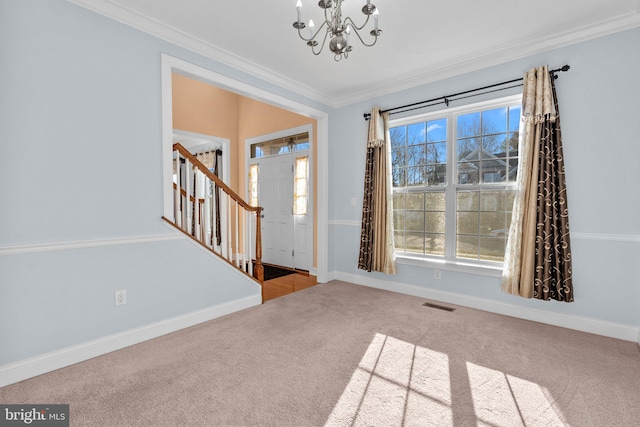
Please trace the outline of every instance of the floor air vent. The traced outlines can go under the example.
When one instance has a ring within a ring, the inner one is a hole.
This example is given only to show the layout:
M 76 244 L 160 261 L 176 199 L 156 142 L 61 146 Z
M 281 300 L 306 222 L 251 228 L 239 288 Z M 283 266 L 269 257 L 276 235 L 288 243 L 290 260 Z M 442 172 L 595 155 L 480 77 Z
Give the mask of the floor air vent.
M 427 307 L 434 308 L 442 310 L 451 312 L 455 311 L 455 308 L 448 307 L 435 304 L 426 302 L 423 304 L 422 305 Z

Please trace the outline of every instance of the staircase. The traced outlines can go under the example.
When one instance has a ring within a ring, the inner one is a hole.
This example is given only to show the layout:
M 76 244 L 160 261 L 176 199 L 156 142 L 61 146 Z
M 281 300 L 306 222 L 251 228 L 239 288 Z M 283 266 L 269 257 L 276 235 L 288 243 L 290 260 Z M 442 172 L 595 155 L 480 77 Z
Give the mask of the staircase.
M 262 262 L 262 249 L 260 220 L 262 208 L 249 205 L 220 179 L 180 144 L 173 144 L 173 193 L 174 217 L 163 219 L 198 243 L 247 275 L 262 283 L 264 279 L 264 272 Z

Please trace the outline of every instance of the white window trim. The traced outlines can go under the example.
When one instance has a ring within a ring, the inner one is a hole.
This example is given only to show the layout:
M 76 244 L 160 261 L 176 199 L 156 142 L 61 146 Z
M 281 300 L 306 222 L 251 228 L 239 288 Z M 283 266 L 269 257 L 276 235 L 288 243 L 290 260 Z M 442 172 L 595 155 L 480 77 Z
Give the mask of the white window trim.
M 445 256 L 441 257 L 426 255 L 401 253 L 395 252 L 396 261 L 400 264 L 427 268 L 461 272 L 494 277 L 501 277 L 503 269 L 503 263 L 475 260 L 455 259 L 455 241 L 456 229 L 455 214 L 449 214 L 456 211 L 456 203 L 455 196 L 458 186 L 456 182 L 456 163 L 457 155 L 455 142 L 457 129 L 454 125 L 457 117 L 462 114 L 470 112 L 490 109 L 507 105 L 522 104 L 522 95 L 518 94 L 451 108 L 390 120 L 389 128 L 427 121 L 444 117 L 448 118 L 447 131 L 447 188 L 451 187 L 453 190 L 445 191 L 446 226 L 445 231 Z M 464 186 L 465 189 L 478 188 L 475 186 Z

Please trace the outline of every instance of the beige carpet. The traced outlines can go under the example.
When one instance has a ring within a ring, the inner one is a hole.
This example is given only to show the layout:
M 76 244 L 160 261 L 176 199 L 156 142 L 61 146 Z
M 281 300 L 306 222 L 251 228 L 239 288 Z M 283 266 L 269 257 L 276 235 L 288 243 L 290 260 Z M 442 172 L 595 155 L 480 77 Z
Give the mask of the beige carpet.
M 406 426 L 636 426 L 640 425 L 640 348 L 635 344 L 460 307 L 452 312 L 422 306 L 424 299 L 333 281 L 264 304 L 259 306 L 4 388 L 0 388 L 0 403 L 70 403 L 72 426 L 140 426 L 215 425 L 314 426 L 331 425 Z

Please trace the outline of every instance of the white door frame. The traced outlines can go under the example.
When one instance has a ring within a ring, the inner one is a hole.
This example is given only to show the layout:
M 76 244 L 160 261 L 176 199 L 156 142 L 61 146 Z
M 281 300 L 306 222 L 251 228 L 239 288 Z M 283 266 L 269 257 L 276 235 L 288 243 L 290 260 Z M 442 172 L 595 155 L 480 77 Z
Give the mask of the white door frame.
M 163 183 L 164 197 L 163 212 L 166 217 L 170 218 L 173 214 L 172 162 L 173 128 L 172 73 L 177 73 L 209 83 L 233 92 L 316 120 L 317 126 L 317 150 L 316 193 L 317 205 L 316 210 L 317 238 L 316 242 L 317 252 L 317 279 L 320 284 L 328 281 L 328 128 L 329 113 L 307 105 L 218 73 L 166 54 L 161 54 L 162 121 Z
M 313 128 L 313 124 L 308 124 L 292 128 L 283 130 L 272 133 L 249 138 L 245 140 L 245 170 L 248 171 L 250 164 L 259 163 L 261 159 L 251 159 L 251 151 L 250 146 L 257 143 L 282 138 L 307 132 L 309 136 L 309 149 L 285 154 L 282 155 L 295 156 L 300 153 L 309 157 L 309 172 L 308 189 L 309 193 L 307 218 L 309 218 L 310 227 L 305 238 L 313 244 L 313 232 L 315 219 L 314 210 L 314 195 L 315 181 L 313 154 L 313 148 L 315 144 Z M 245 201 L 249 198 L 248 172 L 245 176 Z M 312 250 L 310 264 L 308 267 L 310 273 L 312 272 L 314 255 Z M 260 170 L 258 175 L 260 178 Z

